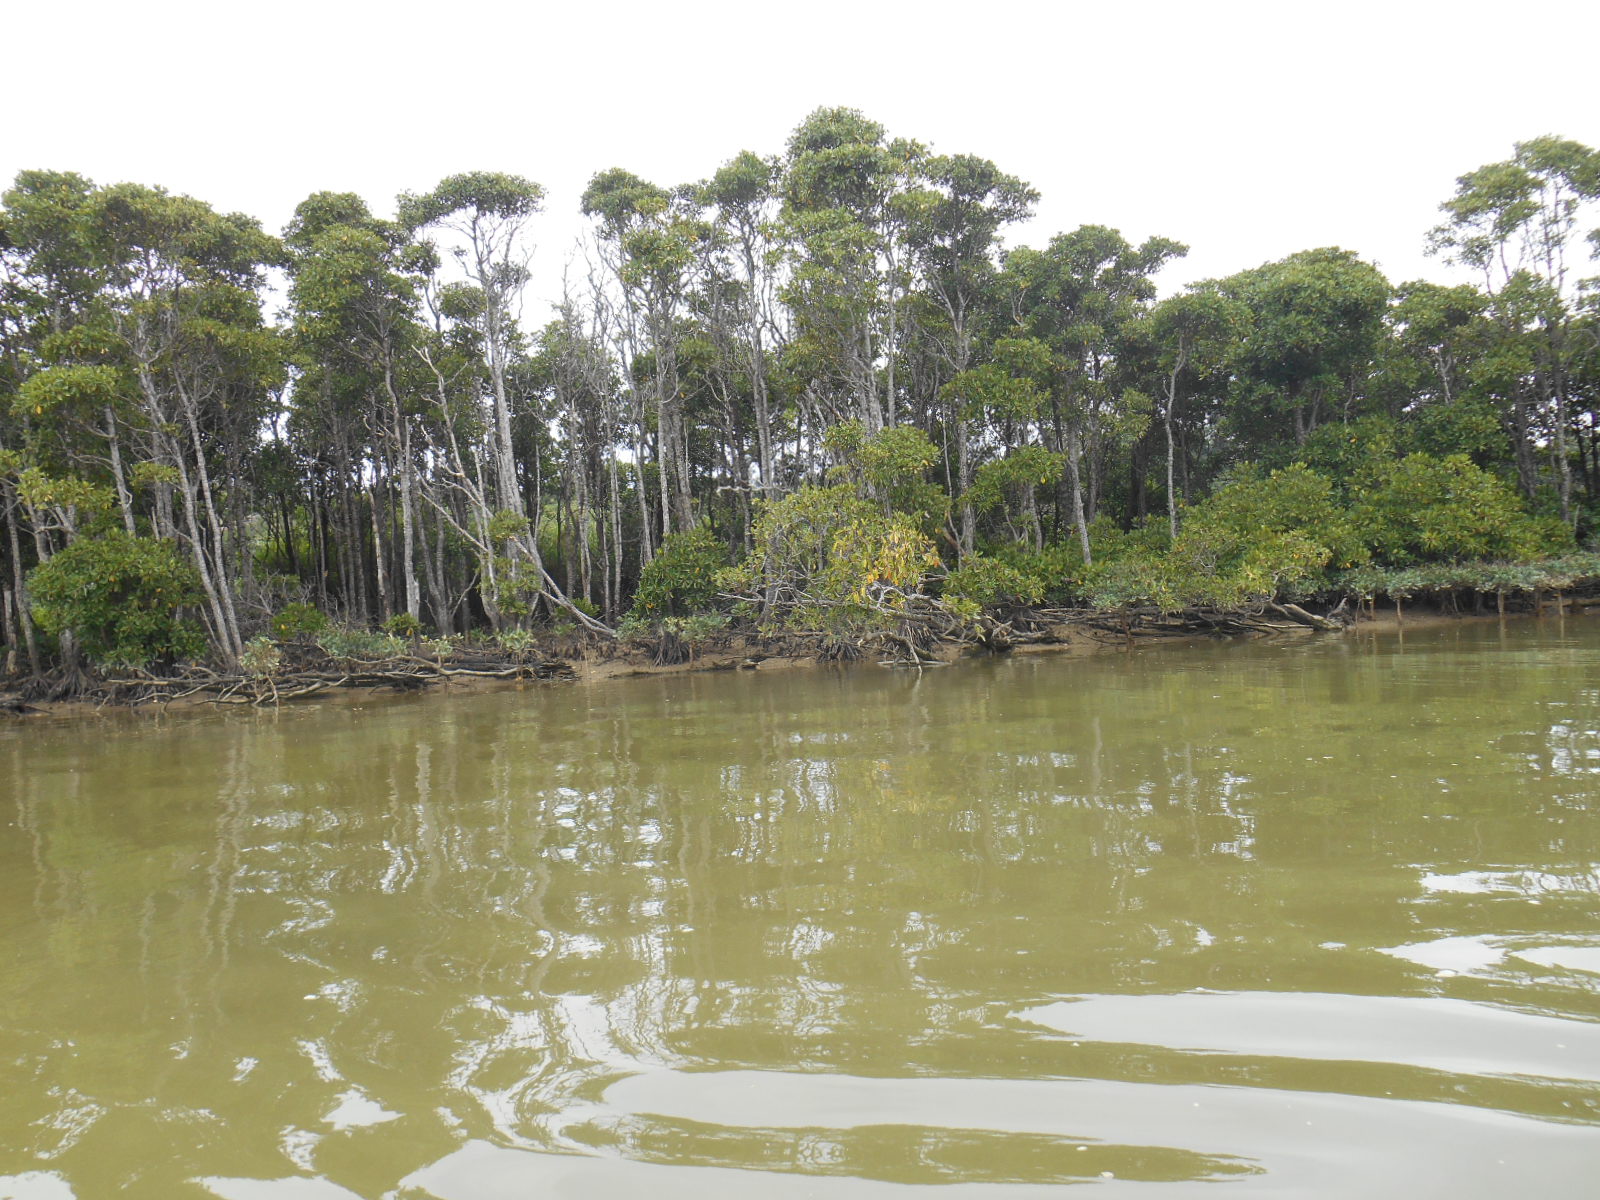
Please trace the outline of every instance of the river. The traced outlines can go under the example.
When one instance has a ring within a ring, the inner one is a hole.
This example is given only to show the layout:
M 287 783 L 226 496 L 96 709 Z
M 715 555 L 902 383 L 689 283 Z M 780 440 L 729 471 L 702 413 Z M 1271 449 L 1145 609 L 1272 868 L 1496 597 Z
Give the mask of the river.
M 898 1198 L 1026 1200 L 1104 1184 L 1107 1196 L 1479 1197 L 1589 1193 L 1600 1174 L 1600 622 L 1554 619 L 965 662 L 922 673 L 865 668 L 656 677 L 456 696 L 335 701 L 260 713 L 141 714 L 0 726 L 0 1200 L 379 1200 Z

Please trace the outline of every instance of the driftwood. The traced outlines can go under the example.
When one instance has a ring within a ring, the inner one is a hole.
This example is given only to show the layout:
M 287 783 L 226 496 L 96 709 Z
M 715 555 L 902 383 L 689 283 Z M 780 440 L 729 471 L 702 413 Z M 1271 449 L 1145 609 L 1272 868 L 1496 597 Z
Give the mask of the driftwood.
M 1337 631 L 1346 627 L 1335 616 L 1320 617 L 1294 604 L 1265 603 L 1257 606 L 1236 608 L 1194 607 L 1168 612 L 1153 606 L 1132 606 L 1116 610 L 1043 608 L 1017 611 L 1004 631 L 1011 644 L 1046 644 L 1062 641 L 1065 629 L 1103 642 L 1128 642 L 1141 638 L 1215 636 L 1232 637 L 1308 630 Z
M 1325 631 L 1340 631 L 1343 627 L 1338 621 L 1315 615 L 1294 604 L 1288 602 L 1281 604 L 1269 604 L 1267 607 L 1274 611 L 1289 617 L 1290 619 L 1308 627 Z
M 380 660 L 330 660 L 316 666 L 291 667 L 269 674 L 222 674 L 198 667 L 170 677 L 144 674 L 100 680 L 83 697 L 101 704 L 169 703 L 176 700 L 195 699 L 203 703 L 271 706 L 334 689 L 417 691 L 454 678 L 566 680 L 576 677 L 570 663 L 554 660 L 508 662 L 491 659 L 455 667 L 437 659 L 407 656 Z
M 822 661 L 875 661 L 886 667 L 922 668 L 945 665 L 954 650 L 966 645 L 1002 653 L 1016 646 L 1056 643 L 1076 636 L 1119 646 L 1150 638 L 1207 636 L 1226 637 L 1342 629 L 1340 609 L 1323 618 L 1293 604 L 1266 603 L 1246 608 L 1195 607 L 1169 613 L 1153 606 L 1110 610 L 1020 607 L 963 616 L 933 597 L 883 588 L 849 607 L 874 609 L 879 620 L 867 629 L 732 629 L 707 639 L 702 649 L 731 651 L 736 657 L 722 668 L 752 669 L 767 657 L 809 657 Z M 132 672 L 109 678 L 62 670 L 24 682 L 16 693 L 0 694 L 0 717 L 34 711 L 28 703 L 72 699 L 105 705 L 162 704 L 180 700 L 220 705 L 273 706 L 336 689 L 418 691 L 455 678 L 551 680 L 576 678 L 573 667 L 551 651 L 614 658 L 630 653 L 624 643 L 609 638 L 591 645 L 547 642 L 542 653 L 507 655 L 505 651 L 460 645 L 444 658 L 413 653 L 372 660 L 331 657 L 311 643 L 278 643 L 283 665 L 271 673 L 225 673 L 194 665 L 172 675 Z M 673 639 L 677 644 L 649 646 L 656 663 L 693 661 L 702 647 Z M 796 593 L 777 607 L 797 611 L 802 603 L 822 612 L 836 606 Z
M 24 701 L 20 696 L 13 693 L 0 694 L 0 716 L 8 716 L 19 717 L 38 712 L 40 710 Z

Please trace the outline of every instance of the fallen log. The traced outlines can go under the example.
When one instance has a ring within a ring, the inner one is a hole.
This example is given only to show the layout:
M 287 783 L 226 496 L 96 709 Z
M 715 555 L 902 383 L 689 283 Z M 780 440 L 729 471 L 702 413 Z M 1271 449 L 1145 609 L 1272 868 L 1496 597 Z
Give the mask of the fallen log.
M 1296 604 L 1286 602 L 1281 604 L 1273 603 L 1267 606 L 1273 610 L 1302 625 L 1324 631 L 1340 631 L 1344 627 L 1336 621 L 1310 613 Z

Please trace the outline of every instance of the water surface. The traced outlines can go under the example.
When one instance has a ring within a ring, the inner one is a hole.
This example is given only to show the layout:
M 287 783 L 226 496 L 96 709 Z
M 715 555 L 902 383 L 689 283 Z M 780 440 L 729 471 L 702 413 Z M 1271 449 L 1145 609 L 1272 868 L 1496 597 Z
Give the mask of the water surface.
M 1086 658 L 1016 657 L 915 674 L 868 669 L 690 676 L 220 714 L 0 725 L 0 1200 L 90 1200 L 103 1196 L 240 1200 L 821 1197 L 1027 1200 L 1090 1183 L 1115 1196 L 1453 1196 L 1588 1194 L 1600 1150 L 1600 629 L 1572 620 L 1152 649 Z

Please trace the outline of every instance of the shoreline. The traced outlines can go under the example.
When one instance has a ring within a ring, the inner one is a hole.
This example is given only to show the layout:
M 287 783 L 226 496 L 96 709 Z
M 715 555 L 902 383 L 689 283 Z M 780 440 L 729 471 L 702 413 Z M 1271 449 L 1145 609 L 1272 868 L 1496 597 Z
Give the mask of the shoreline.
M 351 684 L 327 687 L 314 693 L 317 700 L 352 704 L 409 695 L 441 698 L 537 687 L 590 685 L 628 679 L 757 670 L 768 673 L 835 667 L 922 670 L 950 665 L 966 659 L 1012 655 L 1077 657 L 1208 642 L 1353 635 L 1365 633 L 1394 634 L 1460 624 L 1584 620 L 1594 610 L 1583 606 L 1571 612 L 1453 613 L 1413 607 L 1398 614 L 1391 608 L 1364 614 L 1338 631 L 1292 626 L 1233 633 L 1136 630 L 1126 635 L 1098 634 L 1080 623 L 1048 626 L 1043 635 L 996 650 L 975 642 L 947 640 L 936 644 L 922 663 L 875 661 L 869 656 L 834 662 L 818 656 L 816 638 L 805 638 L 803 646 L 794 646 L 797 635 L 732 634 L 683 663 L 657 664 L 644 647 L 632 646 L 610 654 L 594 654 L 586 648 L 560 661 L 558 676 L 535 674 L 550 663 L 509 668 L 505 678 L 480 675 L 434 676 L 415 687 Z M 52 724 L 122 714 L 198 713 L 242 707 L 254 710 L 274 710 L 294 704 L 295 698 L 263 703 L 192 696 L 168 700 L 150 699 L 134 702 L 87 698 L 27 701 L 24 712 L 0 710 L 0 722 L 46 721 Z

